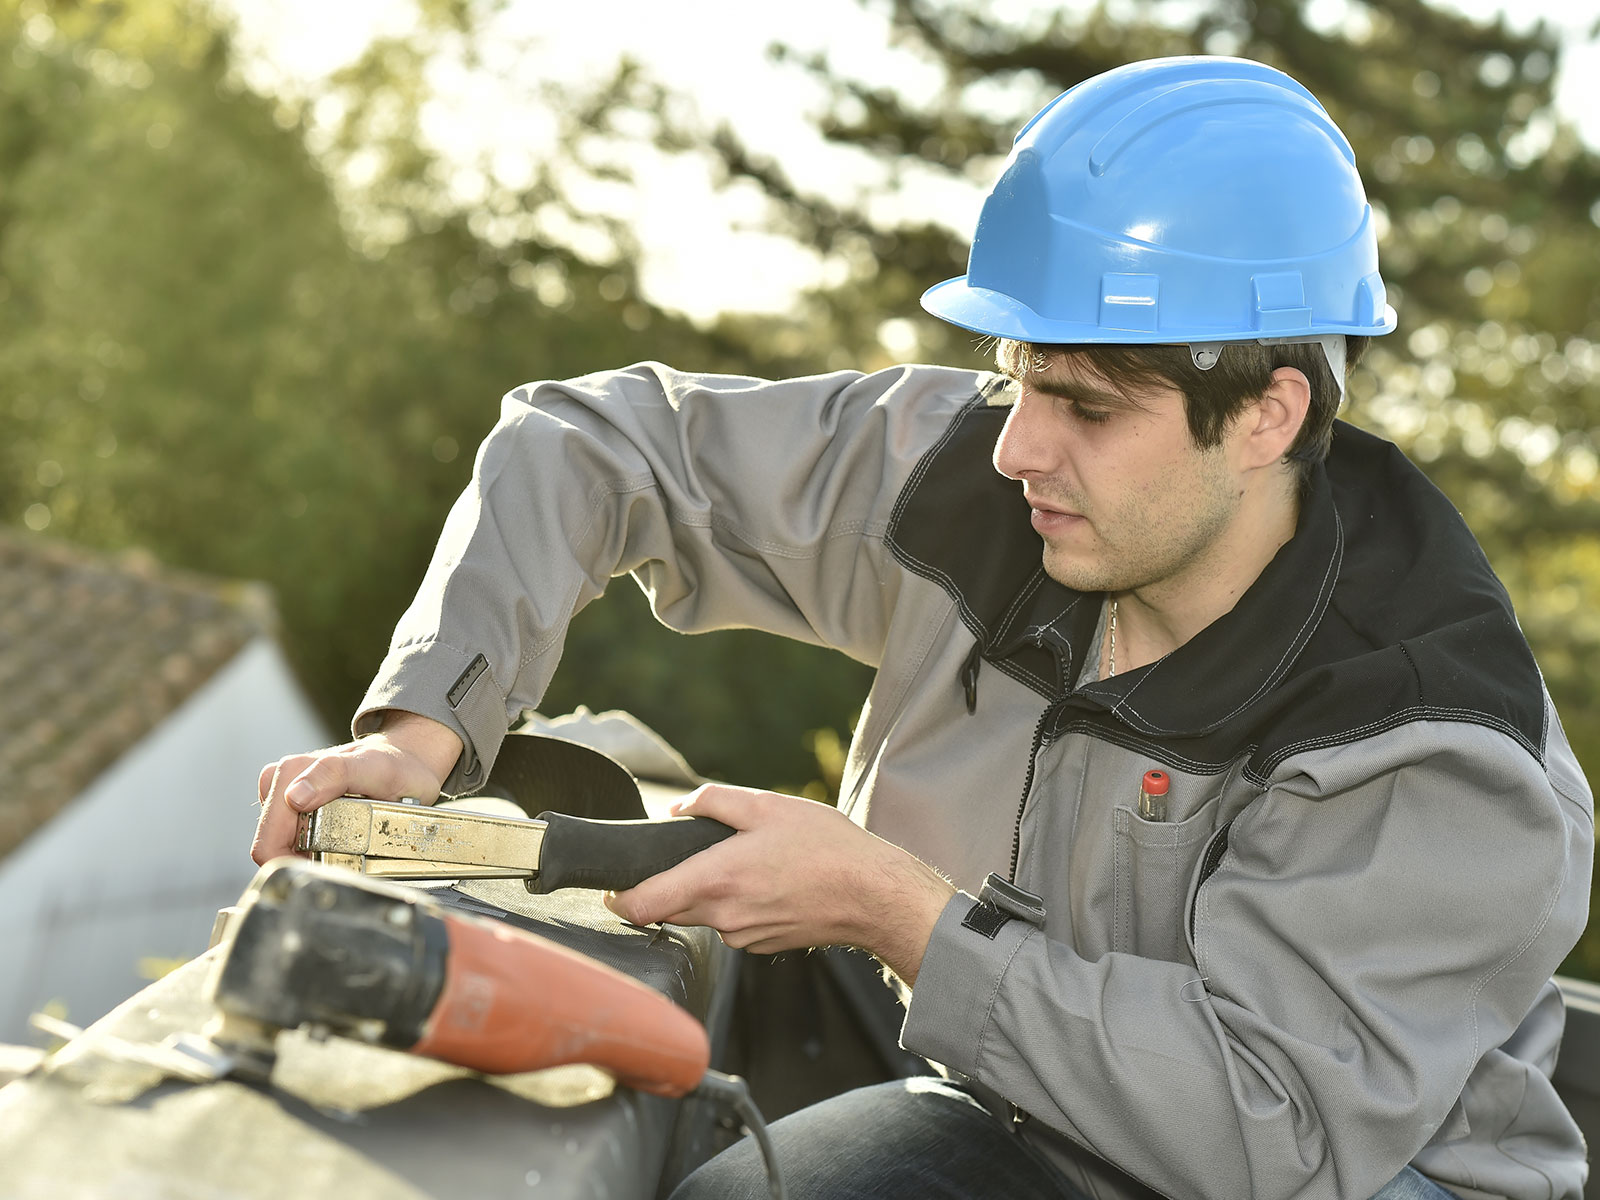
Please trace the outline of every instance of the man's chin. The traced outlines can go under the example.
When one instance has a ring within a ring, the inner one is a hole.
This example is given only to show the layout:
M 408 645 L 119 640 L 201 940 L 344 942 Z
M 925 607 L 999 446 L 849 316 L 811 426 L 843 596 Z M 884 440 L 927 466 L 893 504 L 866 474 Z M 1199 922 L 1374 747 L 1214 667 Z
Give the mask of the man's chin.
M 1042 565 L 1047 575 L 1056 582 L 1072 590 L 1085 593 L 1101 592 L 1111 590 L 1114 584 L 1104 571 L 1095 566 L 1054 552 L 1047 545 L 1043 554 Z

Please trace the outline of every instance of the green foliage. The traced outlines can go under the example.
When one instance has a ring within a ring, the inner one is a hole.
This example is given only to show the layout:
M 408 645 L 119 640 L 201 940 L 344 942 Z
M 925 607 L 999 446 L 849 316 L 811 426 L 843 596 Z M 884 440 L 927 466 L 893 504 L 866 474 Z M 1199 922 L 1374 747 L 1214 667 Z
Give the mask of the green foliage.
M 341 723 L 372 673 L 503 392 L 521 383 L 655 356 L 688 368 L 779 374 L 887 362 L 882 322 L 897 317 L 924 359 L 976 363 L 970 338 L 920 314 L 915 298 L 930 283 L 963 270 L 966 234 L 924 218 L 886 218 L 872 195 L 824 195 L 789 176 L 777 147 L 744 145 L 728 128 L 709 127 L 632 63 L 586 95 L 542 94 L 563 129 L 559 148 L 514 187 L 485 170 L 468 200 L 420 135 L 429 61 L 445 54 L 479 67 L 475 34 L 501 5 L 494 0 L 426 0 L 417 34 L 379 45 L 315 96 L 263 96 L 242 84 L 226 27 L 186 0 L 59 3 L 0 2 L 0 520 L 103 547 L 141 544 L 175 565 L 273 584 L 296 662 L 330 720 Z M 772 69 L 807 74 L 827 87 L 820 133 L 878 168 L 884 186 L 987 182 L 1021 121 L 1058 90 L 1127 59 L 1197 50 L 1241 53 L 1283 66 L 1322 97 L 1351 138 L 1386 226 L 1383 253 L 1403 332 L 1377 345 L 1352 384 L 1352 417 L 1401 441 L 1464 510 L 1514 596 L 1582 761 L 1600 765 L 1600 621 L 1586 602 L 1600 584 L 1600 290 L 1600 163 L 1549 110 L 1558 46 L 1545 28 L 1519 34 L 1412 1 L 1351 5 L 1337 30 L 1312 25 L 1306 0 L 1147 1 L 1041 11 L 1028 26 L 1008 24 L 975 0 L 881 0 L 887 55 L 934 69 L 941 83 L 913 98 L 778 47 Z M 845 729 L 866 688 L 864 669 L 820 652 L 740 632 L 685 639 L 660 631 L 625 581 L 579 618 L 546 708 L 627 706 L 675 741 L 704 773 L 792 788 L 828 781 L 829 731 Z M 629 230 L 571 200 L 576 175 L 625 182 L 627 157 L 604 149 L 643 135 L 672 150 L 710 155 L 729 182 L 757 186 L 770 198 L 773 227 L 827 257 L 832 278 L 782 320 L 733 315 L 702 331 L 640 296 Z M 1567 966 L 1600 979 L 1600 931 Z
M 746 630 L 714 632 L 686 638 L 653 622 L 641 593 L 627 580 L 616 580 L 604 599 L 581 613 L 571 629 L 564 658 L 540 710 L 559 714 L 584 703 L 593 709 L 626 708 L 666 737 L 699 773 L 718 778 L 832 799 L 838 794 L 837 763 L 826 752 L 829 736 L 852 725 L 872 679 L 870 669 L 813 647 Z
M 511 222 L 510 236 L 485 237 L 483 209 L 470 215 L 446 205 L 417 131 L 422 53 L 415 44 L 382 44 L 334 84 L 347 117 L 321 159 L 308 153 L 305 105 L 253 93 L 236 78 L 227 33 L 202 9 L 167 0 L 109 6 L 0 6 L 0 181 L 0 515 L 55 535 L 106 548 L 138 543 L 173 565 L 272 584 L 299 671 L 335 729 L 348 718 L 427 562 L 446 509 L 468 480 L 473 448 L 497 417 L 499 396 L 530 378 L 573 376 L 603 365 L 656 357 L 708 369 L 758 369 L 762 362 L 725 337 L 703 334 L 638 297 L 625 231 L 611 229 L 615 254 L 590 262 L 514 219 L 560 201 L 546 178 L 517 195 L 491 197 L 487 211 Z M 671 734 L 705 772 L 799 787 L 814 774 L 800 740 L 805 728 L 846 721 L 866 689 L 860 667 L 749 633 L 710 636 L 711 656 L 657 628 L 644 605 L 623 594 L 593 606 L 575 632 L 555 705 L 630 706 Z M 361 189 L 341 182 L 357 154 L 370 158 Z M 795 682 L 758 696 L 751 675 Z M 443 5 L 447 38 L 461 6 Z
M 805 58 L 775 46 L 773 60 L 823 82 L 831 100 L 816 122 L 824 137 L 873 161 L 889 182 L 992 180 L 1017 128 L 1049 98 L 1094 74 L 1131 60 L 1173 53 L 1235 53 L 1281 66 L 1319 96 L 1351 139 L 1380 220 L 1384 272 L 1402 331 L 1376 343 L 1352 381 L 1349 417 L 1398 441 L 1461 508 L 1509 588 L 1580 760 L 1592 778 L 1600 764 L 1600 622 L 1587 600 L 1600 590 L 1600 161 L 1550 107 L 1560 44 L 1542 24 L 1523 34 L 1415 0 L 1379 4 L 1350 0 L 1335 29 L 1313 25 L 1307 0 L 1212 0 L 1205 4 L 1142 2 L 1039 10 L 1028 24 L 1010 23 L 978 0 L 893 0 L 867 6 L 885 15 L 887 52 L 936 71 L 942 82 L 911 97 L 882 83 L 843 74 L 824 56 Z M 662 145 L 710 147 L 728 180 L 757 184 L 771 200 L 774 225 L 826 254 L 837 282 L 809 294 L 803 313 L 779 334 L 783 344 L 822 344 L 842 360 L 867 363 L 883 355 L 880 324 L 890 315 L 907 319 L 924 359 L 981 366 L 971 337 L 920 314 L 916 298 L 928 284 L 964 271 L 967 233 L 924 221 L 885 219 L 868 192 L 852 198 L 805 188 L 766 147 L 744 144 L 730 129 L 687 126 L 635 75 L 628 94 L 639 113 L 658 114 Z M 1600 979 L 1600 920 L 1566 969 Z

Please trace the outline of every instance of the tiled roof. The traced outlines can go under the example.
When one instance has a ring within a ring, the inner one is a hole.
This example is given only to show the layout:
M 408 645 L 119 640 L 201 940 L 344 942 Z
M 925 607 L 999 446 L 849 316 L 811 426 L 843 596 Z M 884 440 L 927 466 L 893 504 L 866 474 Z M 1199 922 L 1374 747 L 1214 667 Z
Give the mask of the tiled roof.
M 49 819 L 255 637 L 274 628 L 271 601 L 263 585 L 219 581 L 159 568 L 148 554 L 101 555 L 19 531 L 0 529 L 0 859 Z

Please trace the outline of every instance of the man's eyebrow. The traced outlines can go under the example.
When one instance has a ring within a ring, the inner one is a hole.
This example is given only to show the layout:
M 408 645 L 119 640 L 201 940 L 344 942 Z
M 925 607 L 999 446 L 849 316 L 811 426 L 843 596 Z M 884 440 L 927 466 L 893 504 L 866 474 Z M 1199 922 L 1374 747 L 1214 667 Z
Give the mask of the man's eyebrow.
M 1037 392 L 1068 400 L 1078 401 L 1111 408 L 1126 408 L 1143 410 L 1145 406 L 1132 397 L 1118 390 L 1075 379 L 1059 379 L 1031 372 L 1023 377 L 1007 375 L 1017 386 L 1025 386 Z

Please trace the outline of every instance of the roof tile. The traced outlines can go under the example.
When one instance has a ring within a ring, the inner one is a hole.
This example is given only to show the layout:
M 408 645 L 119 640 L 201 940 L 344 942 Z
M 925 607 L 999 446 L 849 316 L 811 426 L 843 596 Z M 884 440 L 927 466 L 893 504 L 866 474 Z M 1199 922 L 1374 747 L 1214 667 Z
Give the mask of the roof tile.
M 0 529 L 0 859 L 51 817 L 145 735 L 254 637 L 277 630 L 270 597 L 264 585 L 223 581 L 162 568 L 147 553 L 99 554 L 27 533 Z

